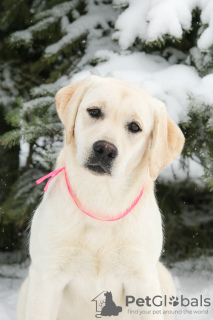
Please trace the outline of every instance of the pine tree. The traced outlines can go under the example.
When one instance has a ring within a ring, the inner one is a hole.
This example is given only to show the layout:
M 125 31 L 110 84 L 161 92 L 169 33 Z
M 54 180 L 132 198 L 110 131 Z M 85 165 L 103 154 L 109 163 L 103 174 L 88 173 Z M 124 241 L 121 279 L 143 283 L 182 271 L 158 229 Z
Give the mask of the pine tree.
M 34 86 L 40 82 L 33 83 L 29 77 L 29 72 L 27 71 L 27 65 L 21 54 L 18 53 L 15 47 L 12 51 L 8 41 L 8 36 L 18 28 L 26 28 L 30 23 L 30 5 L 29 1 L 7 1 L 1 1 L 0 6 L 0 36 L 1 40 L 0 45 L 0 117 L 0 136 L 13 129 L 12 125 L 5 119 L 6 115 L 18 105 L 16 99 L 20 96 L 28 97 L 28 91 L 30 87 Z M 5 250 L 14 248 L 19 242 L 18 229 L 15 224 L 10 221 L 5 225 L 5 212 L 3 204 L 6 201 L 12 185 L 17 179 L 19 175 L 18 169 L 19 167 L 19 145 L 16 145 L 11 149 L 0 147 L 0 249 Z
M 13 84 L 11 90 L 8 90 L 7 99 L 12 99 L 5 113 L 5 121 L 13 128 L 2 135 L 1 140 L 2 145 L 10 148 L 14 152 L 14 146 L 20 145 L 22 150 L 26 141 L 30 147 L 25 164 L 20 167 L 10 192 L 1 206 L 1 228 L 4 234 L 11 234 L 10 230 L 14 230 L 14 234 L 18 234 L 17 230 L 24 230 L 29 216 L 42 194 L 42 186 L 35 187 L 35 180 L 52 169 L 59 150 L 62 146 L 62 126 L 56 113 L 54 96 L 59 89 L 70 81 L 70 75 L 75 73 L 92 60 L 96 49 L 101 48 L 104 43 L 109 42 L 116 15 L 111 5 L 111 1 L 76 0 L 70 1 L 22 1 L 22 6 L 11 0 L 9 4 L 6 0 L 2 5 L 4 9 L 1 19 L 2 32 L 7 29 L 4 44 L 12 57 L 15 53 L 17 57 L 16 65 L 17 72 L 21 78 L 20 81 L 24 88 L 22 90 L 18 90 L 19 80 Z M 1 249 L 10 248 L 10 237 L 2 236 L 0 245 Z M 17 31 L 14 24 L 18 10 L 23 12 L 19 18 L 21 22 Z M 15 95 L 10 91 L 17 88 Z M 2 58 L 7 61 L 6 55 Z

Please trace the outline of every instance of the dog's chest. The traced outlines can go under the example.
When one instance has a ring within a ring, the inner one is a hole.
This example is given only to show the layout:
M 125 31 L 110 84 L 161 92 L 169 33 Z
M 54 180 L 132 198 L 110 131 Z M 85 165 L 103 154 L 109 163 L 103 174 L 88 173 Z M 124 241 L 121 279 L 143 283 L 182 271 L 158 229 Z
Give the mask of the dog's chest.
M 97 228 L 94 226 L 90 227 L 88 226 L 78 230 L 78 239 L 77 250 L 67 266 L 67 270 L 71 277 L 70 278 L 69 286 L 67 288 L 68 292 L 75 292 L 76 300 L 82 300 L 82 297 L 86 297 L 86 301 L 90 301 L 99 293 L 103 291 L 113 291 L 113 296 L 117 297 L 121 297 L 124 283 L 131 280 L 133 278 L 141 277 L 146 273 L 147 265 L 146 267 L 147 260 L 146 251 L 142 245 L 133 245 L 135 242 L 135 237 L 132 243 L 130 240 L 131 235 L 121 227 L 117 228 L 113 226 L 109 228 Z M 72 256 L 72 247 L 71 245 L 70 252 Z
M 74 273 L 82 277 L 82 273 L 87 277 L 105 277 L 108 275 L 118 277 L 122 276 L 123 277 L 127 276 L 133 272 L 141 272 L 141 266 L 145 257 L 146 252 L 145 251 L 146 246 L 142 245 L 141 238 L 134 235 L 134 240 L 129 232 L 124 230 L 121 225 L 113 226 L 110 222 L 111 226 L 107 225 L 98 227 L 93 225 L 87 225 L 78 230 L 77 242 L 74 243 L 70 242 L 70 253 L 72 258 L 70 260 L 70 269 L 76 268 Z M 74 257 L 72 253 L 74 247 Z
M 161 247 L 157 230 L 160 230 L 160 219 L 149 219 L 144 221 L 144 215 L 137 211 L 121 220 L 112 222 L 97 221 L 80 214 L 76 210 L 70 213 L 64 203 L 63 210 L 56 210 L 56 206 L 51 203 L 52 212 L 54 213 L 49 220 L 50 210 L 47 213 L 42 206 L 39 213 L 38 211 L 33 220 L 31 232 L 31 241 L 30 250 L 32 259 L 34 263 L 41 267 L 41 260 L 43 268 L 54 274 L 61 273 L 81 279 L 90 277 L 95 278 L 104 278 L 108 275 L 114 277 L 127 277 L 133 273 L 137 274 L 142 272 L 144 261 L 148 261 L 151 257 L 156 261 L 160 255 Z M 60 220 L 58 213 L 60 211 Z

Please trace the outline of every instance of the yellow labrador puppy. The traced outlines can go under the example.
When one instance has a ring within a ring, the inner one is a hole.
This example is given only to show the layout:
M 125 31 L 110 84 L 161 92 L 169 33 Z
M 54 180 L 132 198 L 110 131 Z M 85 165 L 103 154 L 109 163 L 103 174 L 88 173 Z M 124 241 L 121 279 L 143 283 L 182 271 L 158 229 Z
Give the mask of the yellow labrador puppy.
M 21 288 L 18 303 L 18 320 L 90 320 L 107 316 L 116 316 L 121 319 L 148 319 L 153 320 L 174 319 L 168 305 L 164 307 L 164 295 L 171 296 L 175 291 L 170 274 L 159 261 L 163 242 L 162 220 L 154 192 L 154 182 L 161 169 L 173 161 L 181 152 L 184 142 L 184 136 L 173 120 L 168 116 L 165 105 L 152 97 L 140 88 L 121 80 L 91 76 L 86 79 L 70 85 L 60 90 L 56 96 L 56 105 L 58 114 L 65 128 L 65 142 L 57 161 L 55 176 L 49 184 L 48 189 L 34 215 L 31 228 L 30 247 L 31 264 L 28 276 Z

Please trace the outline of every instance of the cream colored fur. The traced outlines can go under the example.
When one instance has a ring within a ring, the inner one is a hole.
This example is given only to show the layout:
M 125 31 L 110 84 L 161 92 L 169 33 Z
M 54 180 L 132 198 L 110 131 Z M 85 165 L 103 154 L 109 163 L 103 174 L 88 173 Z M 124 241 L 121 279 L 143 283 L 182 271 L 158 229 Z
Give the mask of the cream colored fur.
M 93 76 L 62 89 L 56 94 L 56 105 L 59 116 L 65 127 L 65 142 L 57 161 L 56 168 L 66 166 L 69 183 L 81 207 L 100 218 L 112 218 L 122 214 L 130 205 L 139 193 L 146 180 L 145 192 L 136 207 L 124 218 L 118 221 L 110 222 L 98 221 L 83 214 L 75 205 L 67 189 L 63 171 L 52 180 L 49 187 L 35 213 L 32 222 L 30 240 L 30 255 L 32 260 L 28 276 L 21 289 L 17 308 L 18 320 L 96 320 L 95 303 L 90 301 L 102 291 L 111 291 L 116 304 L 123 307 L 123 311 L 119 314 L 118 319 L 135 319 L 150 320 L 174 319 L 173 316 L 163 316 L 163 310 L 159 307 L 161 314 L 149 316 L 130 315 L 126 311 L 124 297 L 131 294 L 137 298 L 158 295 L 173 295 L 175 291 L 171 276 L 159 261 L 163 242 L 162 219 L 154 194 L 154 182 L 161 169 L 174 160 L 181 151 L 184 143 L 183 134 L 167 114 L 164 104 L 150 96 L 141 89 L 126 82 L 117 79 Z M 113 166 L 112 175 L 100 176 L 89 171 L 84 165 L 93 144 L 99 140 L 106 140 L 114 144 L 118 150 L 118 155 Z M 104 113 L 104 120 L 94 120 L 88 115 L 87 108 L 92 106 L 101 107 Z M 139 122 L 143 131 L 136 134 L 127 131 L 126 123 L 133 120 Z M 151 178 L 146 176 L 148 166 Z

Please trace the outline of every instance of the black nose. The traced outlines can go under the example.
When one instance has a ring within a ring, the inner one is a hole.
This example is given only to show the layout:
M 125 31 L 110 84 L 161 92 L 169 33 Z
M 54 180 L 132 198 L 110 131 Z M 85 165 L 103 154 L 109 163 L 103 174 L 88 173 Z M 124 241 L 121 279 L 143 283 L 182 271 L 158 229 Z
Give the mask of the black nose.
M 118 153 L 116 146 L 106 141 L 102 140 L 99 141 L 98 141 L 93 144 L 93 148 L 96 159 L 106 165 L 110 165 L 113 160 L 117 157 Z

